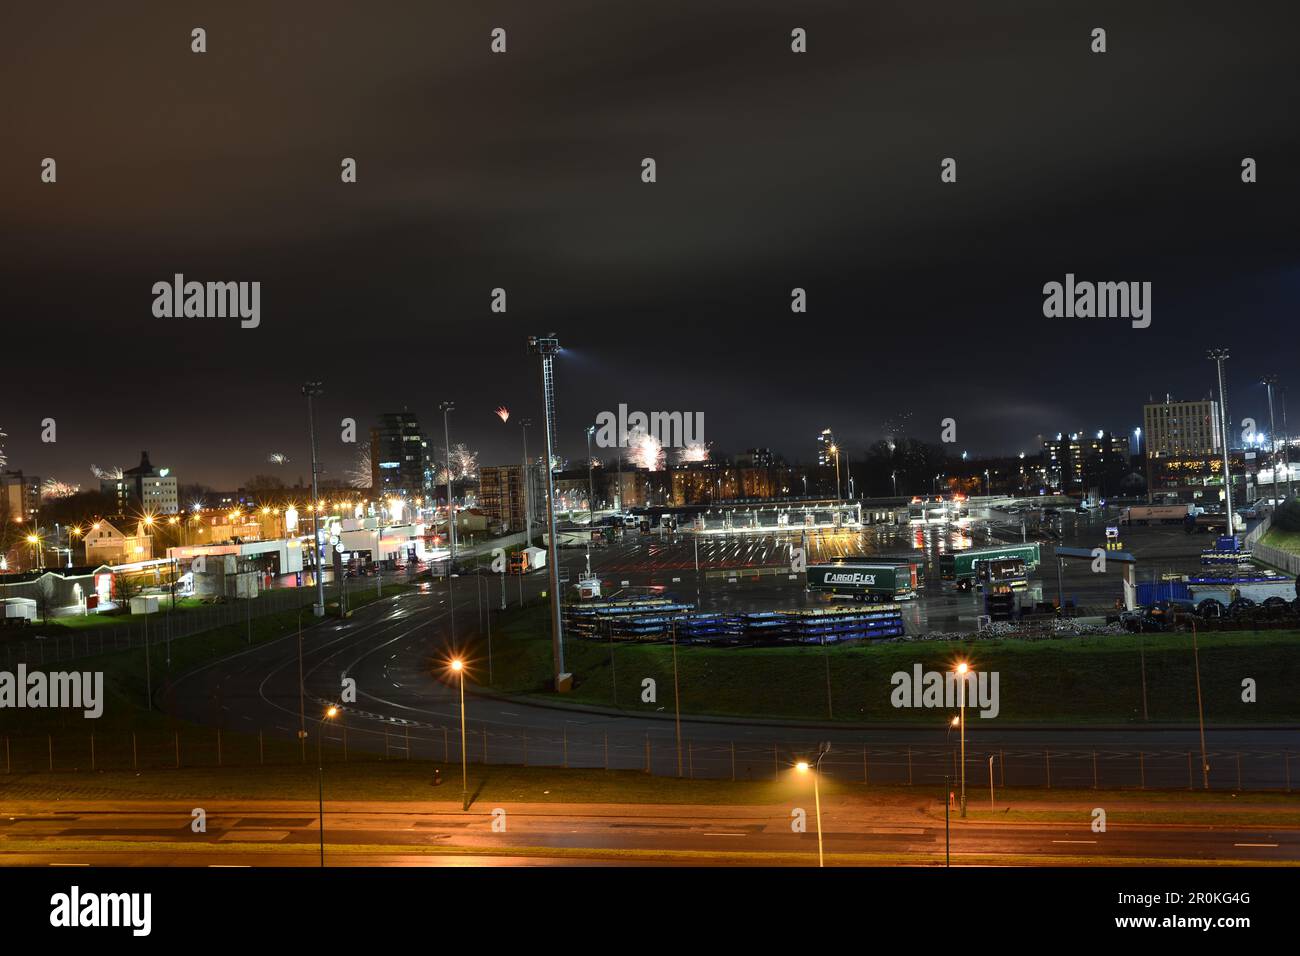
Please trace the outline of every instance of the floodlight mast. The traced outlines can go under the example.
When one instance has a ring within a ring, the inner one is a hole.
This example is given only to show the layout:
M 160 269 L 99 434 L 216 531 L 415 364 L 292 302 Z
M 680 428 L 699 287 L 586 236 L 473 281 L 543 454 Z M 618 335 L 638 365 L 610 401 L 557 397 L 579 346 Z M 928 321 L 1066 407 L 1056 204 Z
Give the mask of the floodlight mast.
M 566 688 L 567 675 L 564 664 L 562 623 L 554 494 L 555 432 L 555 404 L 553 358 L 562 349 L 554 333 L 543 337 L 533 336 L 528 339 L 529 351 L 540 356 L 544 403 L 546 458 L 545 464 L 547 501 L 548 555 L 553 642 L 553 660 L 555 687 L 557 692 L 563 692 Z

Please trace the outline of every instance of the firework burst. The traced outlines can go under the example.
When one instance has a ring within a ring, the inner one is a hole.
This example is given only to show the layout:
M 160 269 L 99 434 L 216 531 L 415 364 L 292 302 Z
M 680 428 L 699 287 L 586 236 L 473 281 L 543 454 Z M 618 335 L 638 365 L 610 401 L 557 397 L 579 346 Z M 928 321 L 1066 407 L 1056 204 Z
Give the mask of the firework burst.
M 285 454 L 281 452 L 272 452 L 267 457 L 267 462 L 276 465 L 284 465 L 289 463 L 291 459 Z
M 655 471 L 663 469 L 666 461 L 666 456 L 661 443 L 655 436 L 641 431 L 636 431 L 629 435 L 628 444 L 628 457 L 637 467 Z
M 678 450 L 677 455 L 678 464 L 682 464 L 702 462 L 708 462 L 710 455 L 709 445 L 703 442 L 696 441 L 690 443 Z
M 509 409 L 506 406 L 502 405 L 496 408 L 495 413 L 500 419 L 504 423 L 508 422 L 510 415 Z
M 108 468 L 102 468 L 92 463 L 90 467 L 91 472 L 96 478 L 107 481 L 116 480 L 121 480 L 123 477 L 123 469 L 119 466 L 111 466 Z
M 372 483 L 371 445 L 369 441 L 358 444 L 354 462 L 347 470 L 347 479 L 350 486 L 359 489 L 370 488 Z
M 42 499 L 49 500 L 67 498 L 79 493 L 80 485 L 71 485 L 52 477 L 45 479 L 42 485 L 41 494 Z

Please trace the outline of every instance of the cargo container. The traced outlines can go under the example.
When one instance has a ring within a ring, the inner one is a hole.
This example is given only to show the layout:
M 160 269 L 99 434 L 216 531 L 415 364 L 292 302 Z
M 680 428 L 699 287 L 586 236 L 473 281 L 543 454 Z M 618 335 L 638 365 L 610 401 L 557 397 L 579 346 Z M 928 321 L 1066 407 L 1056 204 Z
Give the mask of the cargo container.
M 1038 543 L 961 550 L 940 555 L 939 562 L 940 578 L 946 582 L 955 582 L 964 589 L 968 589 L 974 581 L 978 565 L 982 562 L 993 562 L 1018 559 L 1024 562 L 1026 572 L 1036 569 L 1040 563 L 1040 547 Z
M 913 563 L 846 563 L 808 566 L 806 574 L 806 586 L 809 591 L 826 592 L 838 597 L 847 597 L 859 600 L 890 601 L 915 597 L 917 585 L 917 566 Z
M 1121 525 L 1180 524 L 1186 521 L 1188 517 L 1198 514 L 1195 506 L 1190 504 L 1168 504 L 1164 505 L 1155 505 L 1133 506 L 1123 509 L 1120 520 Z

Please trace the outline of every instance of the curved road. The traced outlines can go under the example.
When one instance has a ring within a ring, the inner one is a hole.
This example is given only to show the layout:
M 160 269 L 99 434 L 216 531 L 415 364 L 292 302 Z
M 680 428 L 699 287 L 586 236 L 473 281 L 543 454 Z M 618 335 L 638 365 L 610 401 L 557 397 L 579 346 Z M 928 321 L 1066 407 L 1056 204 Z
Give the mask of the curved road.
M 327 725 L 326 739 L 331 745 L 424 759 L 460 761 L 459 710 L 455 685 L 434 678 L 443 672 L 449 643 L 447 587 L 439 582 L 427 593 L 409 592 L 368 605 L 346 621 L 326 621 L 304 631 L 302 661 L 305 722 L 309 740 L 326 705 L 338 700 L 343 677 L 356 680 L 357 701 L 345 704 L 341 720 Z M 827 739 L 833 746 L 822 767 L 832 777 L 942 788 L 945 775 L 956 775 L 955 738 L 932 728 L 861 729 L 793 723 L 682 718 L 681 773 L 706 777 L 772 778 Z M 1075 787 L 1200 787 L 1199 736 L 1194 726 L 1187 729 L 1050 728 L 1041 730 L 979 729 L 967 737 L 967 788 L 988 787 L 990 756 L 995 785 Z M 643 769 L 667 776 L 678 772 L 678 746 L 669 696 L 657 715 L 583 711 L 492 697 L 467 685 L 467 753 L 470 761 Z M 301 724 L 296 637 L 292 636 L 243 651 L 177 679 L 174 698 L 178 717 L 231 730 L 295 738 Z M 1264 728 L 1206 730 L 1212 788 L 1280 788 L 1300 782 L 1300 732 Z M 474 631 L 479 616 L 474 577 L 454 579 L 458 632 Z M 543 574 L 525 579 L 531 594 L 546 586 Z

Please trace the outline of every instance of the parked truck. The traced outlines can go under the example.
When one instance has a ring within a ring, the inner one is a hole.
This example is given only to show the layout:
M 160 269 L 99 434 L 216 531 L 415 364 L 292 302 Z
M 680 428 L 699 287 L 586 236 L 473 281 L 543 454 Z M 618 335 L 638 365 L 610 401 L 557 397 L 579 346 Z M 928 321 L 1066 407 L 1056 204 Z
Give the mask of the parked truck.
M 533 547 L 528 547 L 512 554 L 510 558 L 509 571 L 513 574 L 525 574 L 545 567 L 547 558 L 547 551 L 541 548 Z
M 1126 525 L 1173 524 L 1181 524 L 1199 512 L 1195 505 L 1186 504 L 1170 504 L 1133 506 L 1123 509 L 1119 524 Z
M 836 597 L 875 602 L 889 602 L 916 597 L 917 567 L 915 563 L 886 563 L 847 562 L 831 564 L 807 566 L 806 586 L 809 591 L 829 593 Z
M 940 555 L 939 566 L 941 581 L 956 583 L 960 590 L 969 590 L 973 586 L 981 563 L 1005 562 L 1018 560 L 1023 562 L 1025 574 L 1037 568 L 1041 560 L 1039 543 L 1024 544 L 961 550 Z

